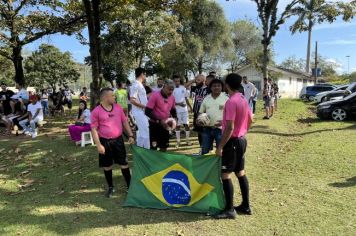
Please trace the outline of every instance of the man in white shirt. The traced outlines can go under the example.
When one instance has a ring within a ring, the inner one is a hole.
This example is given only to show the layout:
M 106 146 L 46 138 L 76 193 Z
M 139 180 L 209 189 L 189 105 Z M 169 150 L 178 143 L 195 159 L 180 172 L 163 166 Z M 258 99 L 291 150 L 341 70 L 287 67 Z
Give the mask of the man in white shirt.
M 249 106 L 252 112 L 253 108 L 253 100 L 257 91 L 256 92 L 256 87 L 250 82 L 248 80 L 246 76 L 244 76 L 242 85 L 244 89 L 244 95 L 246 99 L 248 102 Z
M 148 100 L 147 101 L 146 91 L 143 84 L 146 78 L 145 71 L 143 68 L 137 68 L 135 71 L 136 80 L 135 80 L 130 89 L 130 101 L 132 105 L 132 114 L 135 120 L 138 130 L 136 136 L 136 140 L 137 146 L 145 148 L 150 149 L 149 126 L 148 118 L 145 114 L 145 110 Z
M 34 138 L 37 137 L 36 126 L 37 122 L 43 121 L 43 112 L 41 104 L 37 95 L 32 95 L 30 98 L 31 103 L 29 104 L 27 109 L 28 111 L 29 118 L 21 121 L 19 123 L 22 127 L 24 131 L 24 134 L 31 135 L 33 139 Z
M 176 147 L 178 148 L 180 144 L 180 128 L 183 124 L 185 128 L 186 140 L 187 145 L 189 146 L 192 144 L 189 140 L 190 133 L 189 126 L 189 121 L 188 106 L 191 111 L 192 109 L 188 99 L 189 98 L 189 94 L 186 89 L 185 86 L 181 85 L 182 83 L 181 79 L 179 76 L 175 75 L 173 78 L 175 84 L 175 88 L 173 92 L 173 93 L 175 100 L 178 121 L 176 129 L 176 134 L 177 142 Z

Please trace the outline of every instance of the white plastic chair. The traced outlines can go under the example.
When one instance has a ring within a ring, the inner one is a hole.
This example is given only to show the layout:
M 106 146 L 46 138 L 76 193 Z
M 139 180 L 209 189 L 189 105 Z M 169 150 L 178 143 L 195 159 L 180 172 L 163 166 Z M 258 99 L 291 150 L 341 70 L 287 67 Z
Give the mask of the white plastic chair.
M 81 147 L 85 147 L 86 144 L 89 144 L 94 145 L 94 144 L 91 132 L 90 131 L 88 132 L 82 132 L 81 135 Z

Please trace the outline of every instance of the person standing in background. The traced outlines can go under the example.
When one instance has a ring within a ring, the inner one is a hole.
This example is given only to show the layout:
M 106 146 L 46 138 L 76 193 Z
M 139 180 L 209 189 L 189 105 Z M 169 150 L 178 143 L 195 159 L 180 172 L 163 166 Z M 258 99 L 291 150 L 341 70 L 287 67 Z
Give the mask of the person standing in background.
M 120 81 L 119 80 L 116 84 L 117 88 L 115 92 L 115 97 L 116 103 L 120 105 L 123 109 L 126 116 L 128 116 L 128 109 L 127 98 L 128 96 L 126 88 L 126 84 Z
M 176 108 L 178 121 L 176 129 L 176 136 L 177 142 L 176 147 L 178 148 L 180 145 L 180 128 L 182 124 L 185 128 L 186 142 L 189 147 L 192 144 L 189 140 L 190 134 L 189 123 L 189 119 L 188 106 L 190 111 L 192 108 L 189 102 L 189 95 L 186 88 L 182 85 L 181 86 L 182 82 L 180 76 L 176 75 L 172 77 L 175 84 L 175 89 L 174 87 L 173 95 L 175 99 Z
M 153 88 L 152 87 L 153 92 L 160 91 L 163 87 L 164 83 L 164 79 L 162 78 L 158 78 L 157 81 L 157 86 Z
M 250 82 L 248 80 L 246 76 L 244 76 L 242 85 L 244 89 L 244 95 L 246 99 L 247 100 L 250 107 L 251 111 L 253 110 L 253 98 L 254 98 L 256 93 L 256 89 L 254 85 Z
M 146 74 L 144 68 L 137 68 L 135 71 L 136 80 L 134 82 L 131 87 L 130 94 L 130 99 L 132 106 L 132 114 L 135 120 L 136 125 L 138 130 L 137 132 L 136 139 L 137 146 L 145 148 L 150 149 L 149 123 L 145 113 L 145 109 L 148 101 L 145 88 L 143 83 L 146 79 Z
M 46 117 L 49 113 L 49 108 L 48 103 L 49 95 L 47 89 L 43 89 L 41 93 L 41 103 L 43 110 L 44 117 L 45 115 Z
M 207 86 L 206 85 L 206 78 L 204 75 L 200 74 L 195 77 L 195 79 L 189 82 L 185 85 L 186 88 L 190 87 L 193 83 L 196 83 L 196 86 L 191 88 L 191 92 L 194 93 L 194 97 L 193 110 L 194 117 L 193 121 L 194 129 L 198 134 L 199 145 L 202 146 L 202 135 L 203 129 L 198 124 L 197 126 L 196 120 L 199 114 L 200 107 L 205 97 L 209 94 L 209 90 Z

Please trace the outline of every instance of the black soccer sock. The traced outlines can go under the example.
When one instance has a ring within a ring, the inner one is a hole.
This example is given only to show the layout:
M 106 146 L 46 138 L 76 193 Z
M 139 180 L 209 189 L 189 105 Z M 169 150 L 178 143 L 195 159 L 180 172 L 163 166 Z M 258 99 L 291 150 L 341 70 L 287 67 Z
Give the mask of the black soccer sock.
M 105 177 L 108 184 L 109 188 L 112 188 L 113 186 L 112 174 L 112 170 L 107 170 L 109 171 L 104 170 Z
M 126 169 L 121 169 L 122 175 L 124 176 L 127 186 L 128 187 L 129 187 L 131 178 L 130 169 L 128 168 L 124 168 Z
M 241 177 L 238 177 L 238 179 L 240 187 L 242 198 L 242 205 L 245 207 L 249 208 L 249 185 L 247 177 L 245 175 Z
M 223 184 L 223 187 L 226 203 L 225 209 L 228 210 L 234 209 L 233 208 L 233 198 L 234 192 L 233 185 L 231 179 L 224 179 L 222 180 Z

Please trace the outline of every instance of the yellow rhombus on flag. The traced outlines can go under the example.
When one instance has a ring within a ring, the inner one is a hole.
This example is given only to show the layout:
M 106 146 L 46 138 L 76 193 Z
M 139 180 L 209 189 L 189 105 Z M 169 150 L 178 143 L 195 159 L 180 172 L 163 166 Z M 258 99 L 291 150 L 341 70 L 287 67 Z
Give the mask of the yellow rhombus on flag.
M 192 174 L 186 169 L 179 164 L 175 164 L 157 173 L 147 177 L 141 180 L 147 189 L 156 197 L 162 202 L 167 205 L 175 207 L 190 206 L 199 201 L 211 191 L 215 188 L 207 183 L 202 184 L 198 183 Z M 187 177 L 186 181 L 178 179 L 185 176 Z M 179 186 L 181 191 L 178 190 L 172 185 Z M 167 198 L 172 200 L 169 203 L 167 200 Z M 170 172 L 172 176 L 167 176 Z M 186 204 L 179 204 L 179 202 L 184 203 Z M 172 178 L 173 177 L 178 177 L 179 178 Z

